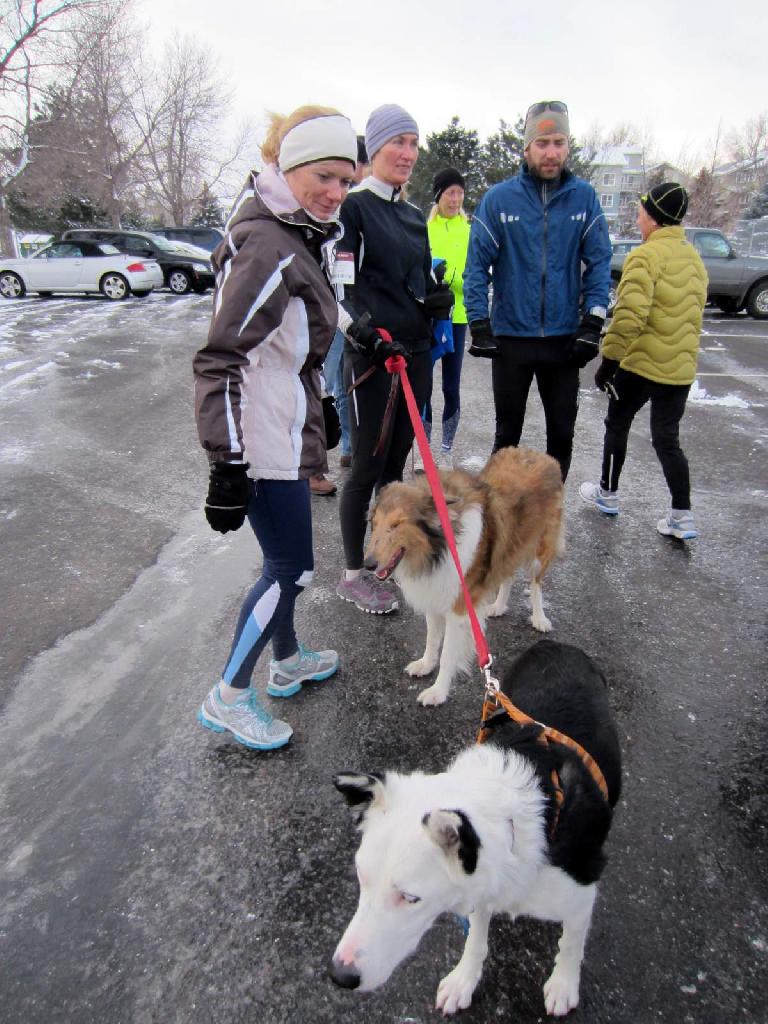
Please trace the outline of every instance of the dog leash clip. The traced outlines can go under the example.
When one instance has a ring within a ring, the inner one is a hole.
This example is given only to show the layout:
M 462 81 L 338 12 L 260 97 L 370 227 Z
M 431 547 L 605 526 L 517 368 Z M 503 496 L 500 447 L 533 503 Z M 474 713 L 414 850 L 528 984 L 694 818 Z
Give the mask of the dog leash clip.
M 485 690 L 488 696 L 493 697 L 499 692 L 500 689 L 499 680 L 491 673 L 492 657 L 489 653 L 487 664 L 483 667 L 483 671 L 485 678 Z

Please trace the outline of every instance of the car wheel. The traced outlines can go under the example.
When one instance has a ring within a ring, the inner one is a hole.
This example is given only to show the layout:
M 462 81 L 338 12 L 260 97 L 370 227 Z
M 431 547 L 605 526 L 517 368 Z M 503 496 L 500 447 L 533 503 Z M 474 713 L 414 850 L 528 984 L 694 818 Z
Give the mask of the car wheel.
M 179 295 L 188 293 L 192 287 L 192 281 L 190 276 L 186 271 L 179 269 L 175 269 L 169 274 L 168 281 L 168 286 L 173 293 Z
M 5 298 L 20 298 L 24 296 L 26 292 L 25 284 L 20 277 L 11 271 L 6 271 L 0 275 L 0 295 Z
M 150 290 L 134 290 L 132 294 L 136 297 L 142 298 L 146 297 L 150 294 Z
M 127 280 L 121 275 L 115 272 L 111 272 L 104 275 L 101 280 L 99 285 L 101 293 L 108 299 L 112 301 L 118 301 L 127 298 L 130 290 Z
M 757 319 L 768 319 L 768 279 L 755 285 L 750 292 L 747 298 L 746 308 L 750 316 Z

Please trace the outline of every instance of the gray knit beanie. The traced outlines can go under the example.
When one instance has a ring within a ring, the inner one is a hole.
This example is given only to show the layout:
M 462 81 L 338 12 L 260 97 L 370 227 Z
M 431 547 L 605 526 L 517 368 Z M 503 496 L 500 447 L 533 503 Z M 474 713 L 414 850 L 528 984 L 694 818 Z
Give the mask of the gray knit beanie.
M 395 104 L 387 104 L 375 109 L 370 115 L 366 124 L 365 137 L 365 144 L 369 161 L 373 159 L 374 155 L 391 139 L 403 133 L 412 133 L 418 136 L 419 132 L 416 122 L 406 110 Z
M 544 101 L 532 105 L 529 109 L 525 121 L 523 147 L 525 149 L 538 137 L 553 134 L 562 134 L 569 138 L 570 132 L 568 114 L 564 104 L 558 101 Z M 553 108 L 550 104 L 554 104 Z

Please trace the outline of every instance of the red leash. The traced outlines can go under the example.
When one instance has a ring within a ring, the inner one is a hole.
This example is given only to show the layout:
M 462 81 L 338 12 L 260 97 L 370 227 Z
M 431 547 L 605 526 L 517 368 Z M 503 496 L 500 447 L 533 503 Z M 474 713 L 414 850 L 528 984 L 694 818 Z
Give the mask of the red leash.
M 399 374 L 414 432 L 439 518 L 458 573 L 475 643 L 478 663 L 485 676 L 486 697 L 483 704 L 480 730 L 476 741 L 484 742 L 489 734 L 486 722 L 501 706 L 512 720 L 522 725 L 534 725 L 542 729 L 537 740 L 542 743 L 555 742 L 570 748 L 580 757 L 595 781 L 605 800 L 609 799 L 607 784 L 597 762 L 579 743 L 555 729 L 537 721 L 518 708 L 500 690 L 498 681 L 490 673 L 492 658 L 473 605 L 460 563 L 454 535 L 440 479 L 423 426 L 407 373 L 406 362 L 402 355 L 386 359 L 385 367 L 390 374 Z M 564 798 L 558 774 L 553 768 L 552 777 L 556 809 L 551 828 L 554 833 Z M 387 340 L 392 339 L 384 330 L 378 329 Z
M 421 418 L 407 373 L 406 362 L 402 356 L 395 356 L 386 359 L 385 366 L 390 374 L 399 374 L 416 440 L 423 460 L 425 471 L 445 537 L 456 567 L 462 589 L 475 643 L 478 663 L 481 670 L 487 672 L 492 662 L 486 639 L 476 614 L 460 563 L 454 535 L 440 479 L 423 426 Z M 379 329 L 384 337 L 385 332 Z

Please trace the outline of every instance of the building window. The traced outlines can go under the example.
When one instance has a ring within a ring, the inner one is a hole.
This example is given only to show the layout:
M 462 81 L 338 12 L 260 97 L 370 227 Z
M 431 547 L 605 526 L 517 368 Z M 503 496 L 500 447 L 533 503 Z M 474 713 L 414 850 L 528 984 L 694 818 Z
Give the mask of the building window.
M 611 173 L 604 173 L 602 179 L 602 184 L 605 186 L 614 186 L 616 183 L 616 175 Z
M 602 194 L 600 198 L 601 205 L 605 211 L 605 209 L 612 209 L 614 206 L 614 198 L 615 198 L 613 194 L 607 193 L 609 194 Z
M 622 187 L 631 187 L 634 183 L 635 178 L 631 175 L 623 175 L 621 181 Z

